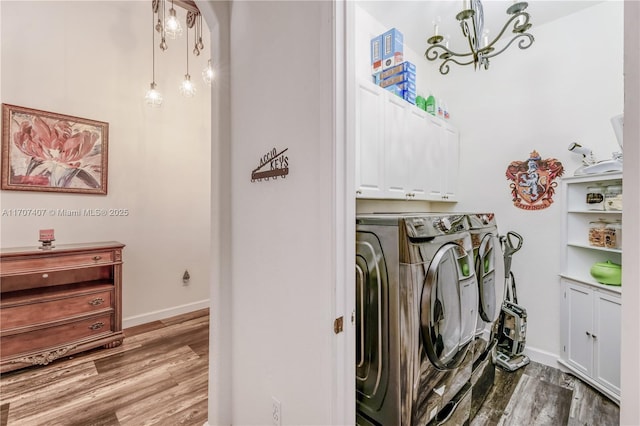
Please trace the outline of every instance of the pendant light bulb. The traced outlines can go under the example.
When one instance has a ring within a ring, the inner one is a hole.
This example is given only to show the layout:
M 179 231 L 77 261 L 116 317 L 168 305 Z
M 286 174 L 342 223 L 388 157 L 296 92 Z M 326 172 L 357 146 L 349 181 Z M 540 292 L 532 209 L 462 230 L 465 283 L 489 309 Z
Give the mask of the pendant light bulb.
M 145 102 L 152 107 L 158 107 L 162 105 L 163 98 L 160 92 L 156 89 L 156 85 L 153 81 L 150 85 L 150 88 L 147 92 L 145 96 Z
M 169 38 L 174 39 L 182 34 L 183 30 L 181 24 L 177 18 L 175 8 L 174 10 L 173 5 L 169 11 L 169 16 L 165 22 L 165 33 Z
M 207 85 L 211 86 L 215 76 L 215 74 L 211 64 L 211 60 L 208 60 L 208 64 L 206 68 L 203 70 L 202 75 L 204 81 Z
M 190 74 L 186 74 L 184 79 L 181 84 L 179 89 L 182 96 L 187 97 L 189 98 L 194 96 L 196 92 L 196 90 L 195 86 L 191 80 Z
M 180 85 L 179 90 L 182 96 L 189 98 L 194 96 L 196 91 L 195 86 L 192 82 L 189 72 L 189 35 L 187 30 L 186 39 L 186 45 L 185 43 L 186 49 L 186 71 L 185 78 Z

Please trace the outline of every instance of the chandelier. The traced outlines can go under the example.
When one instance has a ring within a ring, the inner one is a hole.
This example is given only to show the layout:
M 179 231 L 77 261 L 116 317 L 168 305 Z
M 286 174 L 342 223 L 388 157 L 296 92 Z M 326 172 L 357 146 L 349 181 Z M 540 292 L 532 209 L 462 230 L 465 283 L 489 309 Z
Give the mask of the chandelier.
M 167 38 L 176 39 L 183 34 L 182 24 L 178 21 L 176 12 L 174 8 L 174 0 L 171 0 L 168 18 L 166 14 L 166 0 L 152 0 L 152 26 L 153 30 L 152 47 L 152 82 L 150 88 L 145 97 L 147 104 L 159 107 L 162 103 L 162 97 L 155 82 L 155 32 L 159 33 L 160 42 L 159 47 L 162 52 L 168 50 Z M 194 84 L 189 73 L 189 30 L 193 30 L 193 55 L 198 57 L 204 49 L 202 34 L 203 29 L 202 16 L 193 0 L 175 0 L 175 5 L 180 6 L 186 10 L 186 72 L 185 77 L 179 87 L 180 93 L 186 97 L 193 97 L 196 91 Z M 207 85 L 211 86 L 211 82 L 214 77 L 214 72 L 209 59 L 207 67 L 203 72 L 203 79 Z
M 531 28 L 530 17 L 525 10 L 528 6 L 528 2 L 516 2 L 509 7 L 506 12 L 510 16 L 494 40 L 489 41 L 488 30 L 484 30 L 484 18 L 481 0 L 463 0 L 463 10 L 455 16 L 460 23 L 463 35 L 467 40 L 470 51 L 461 53 L 455 52 L 449 49 L 448 41 L 443 36 L 438 34 L 438 25 L 434 21 L 434 35 L 427 40 L 429 46 L 424 55 L 429 61 L 442 60 L 438 71 L 445 76 L 449 71 L 449 63 L 452 62 L 461 66 L 473 64 L 475 70 L 482 67 L 486 70 L 489 66 L 489 60 L 505 51 L 518 39 L 517 45 L 521 49 L 527 49 L 534 43 L 534 37 L 526 31 Z M 511 38 L 506 45 L 499 50 L 496 50 L 496 43 L 507 33 Z M 510 28 L 510 33 L 506 32 Z

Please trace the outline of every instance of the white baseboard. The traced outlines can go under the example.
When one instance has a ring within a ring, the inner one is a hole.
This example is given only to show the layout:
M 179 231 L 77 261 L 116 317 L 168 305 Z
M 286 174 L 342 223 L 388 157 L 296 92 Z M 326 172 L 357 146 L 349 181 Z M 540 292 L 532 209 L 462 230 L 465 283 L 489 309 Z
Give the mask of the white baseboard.
M 525 352 L 526 354 L 532 361 L 555 368 L 560 368 L 560 366 L 557 361 L 558 361 L 559 355 L 543 350 L 533 347 L 526 347 Z
M 123 318 L 122 328 L 127 328 L 151 322 L 160 320 L 206 308 L 210 307 L 210 300 L 204 300 L 160 310 L 133 316 L 127 318 Z

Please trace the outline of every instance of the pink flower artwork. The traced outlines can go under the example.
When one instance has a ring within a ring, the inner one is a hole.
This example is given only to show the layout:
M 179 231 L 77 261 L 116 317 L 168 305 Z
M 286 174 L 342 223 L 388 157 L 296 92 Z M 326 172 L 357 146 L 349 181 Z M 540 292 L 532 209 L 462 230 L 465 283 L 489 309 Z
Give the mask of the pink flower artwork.
M 108 124 L 79 118 L 3 105 L 3 166 L 2 183 L 3 189 L 44 190 L 66 192 L 85 192 L 106 194 L 106 144 Z

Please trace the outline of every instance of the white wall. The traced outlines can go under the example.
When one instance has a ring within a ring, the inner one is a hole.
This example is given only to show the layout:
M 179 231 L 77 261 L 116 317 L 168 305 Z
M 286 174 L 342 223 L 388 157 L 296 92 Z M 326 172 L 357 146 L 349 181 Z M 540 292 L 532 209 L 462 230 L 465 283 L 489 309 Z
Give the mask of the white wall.
M 232 424 L 271 425 L 272 396 L 281 401 L 283 425 L 325 425 L 331 422 L 333 369 L 332 360 L 335 269 L 333 253 L 335 245 L 332 119 L 333 103 L 332 2 L 242 2 L 230 4 L 231 98 L 231 212 L 232 216 L 231 283 Z M 273 148 L 286 149 L 290 173 L 285 179 L 251 182 L 251 171 L 259 165 L 259 159 Z
M 178 86 L 186 71 L 186 38 L 168 41 L 169 49 L 163 53 L 156 49 L 156 82 L 165 99 L 161 109 L 149 109 L 142 100 L 151 83 L 151 2 L 125 2 L 105 1 L 21 2 L 2 2 L 2 102 L 109 122 L 109 169 L 108 196 L 18 191 L 1 191 L 1 209 L 26 208 L 64 209 L 119 208 L 130 210 L 127 217 L 0 217 L 1 246 L 36 246 L 39 228 L 55 228 L 56 244 L 117 240 L 124 243 L 123 318 L 126 326 L 208 306 L 210 207 L 210 89 L 203 84 L 200 74 L 208 58 L 206 53 L 197 58 L 190 56 L 190 73 L 199 90 L 193 99 L 185 99 L 178 94 Z M 192 281 L 183 287 L 182 276 L 185 269 L 189 270 Z M 209 32 L 204 26 L 204 41 L 209 42 Z M 184 9 L 177 8 L 179 17 L 185 14 Z

